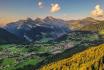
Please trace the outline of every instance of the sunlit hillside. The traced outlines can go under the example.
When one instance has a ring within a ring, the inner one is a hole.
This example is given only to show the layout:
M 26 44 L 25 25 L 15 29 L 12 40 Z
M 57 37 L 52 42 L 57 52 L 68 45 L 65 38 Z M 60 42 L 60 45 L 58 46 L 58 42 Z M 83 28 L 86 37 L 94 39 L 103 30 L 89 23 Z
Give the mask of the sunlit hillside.
M 42 70 L 104 70 L 104 44 L 101 45 L 92 47 L 93 48 L 89 48 L 89 49 L 77 54 L 73 55 L 73 56 L 59 61 L 51 63 L 42 67 L 42 68 L 39 69 Z
M 96 24 L 91 24 L 83 27 L 79 30 L 86 31 L 93 31 L 97 32 L 102 35 L 103 33 L 104 35 L 104 21 L 100 21 L 100 22 Z

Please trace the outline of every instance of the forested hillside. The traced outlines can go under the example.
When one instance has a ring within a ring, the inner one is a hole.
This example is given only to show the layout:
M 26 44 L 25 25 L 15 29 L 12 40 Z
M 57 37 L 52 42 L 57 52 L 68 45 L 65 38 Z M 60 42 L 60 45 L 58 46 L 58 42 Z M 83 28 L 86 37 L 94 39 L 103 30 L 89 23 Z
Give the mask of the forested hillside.
M 102 44 L 98 46 L 92 46 L 92 48 L 90 48 L 80 53 L 73 55 L 73 56 L 59 61 L 51 63 L 42 67 L 42 68 L 39 69 L 42 70 L 104 70 L 104 44 Z

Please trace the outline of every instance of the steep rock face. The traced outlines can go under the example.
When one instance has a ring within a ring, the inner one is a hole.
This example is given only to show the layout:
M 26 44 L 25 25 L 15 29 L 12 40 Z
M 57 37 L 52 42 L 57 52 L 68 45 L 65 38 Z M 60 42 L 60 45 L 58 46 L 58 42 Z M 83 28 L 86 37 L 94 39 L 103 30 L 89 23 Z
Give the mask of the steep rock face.
M 4 29 L 5 29 L 10 32 L 14 34 L 20 38 L 24 39 L 25 40 L 30 42 L 38 40 L 43 39 L 44 36 L 48 41 L 48 39 L 51 40 L 57 39 L 56 38 L 61 36 L 69 32 L 70 31 L 68 27 L 66 26 L 66 22 L 65 21 L 60 19 L 56 19 L 52 17 L 49 16 L 43 19 L 38 18 L 34 20 L 33 20 L 30 18 L 29 18 L 26 20 L 22 20 L 15 22 L 10 23 L 5 26 Z
M 18 38 L 18 37 L 11 33 L 1 28 L 0 29 L 0 44 L 4 44 L 17 43 L 23 43 L 23 40 Z
M 34 28 L 33 28 L 24 34 L 27 36 L 32 40 L 30 41 L 40 40 L 44 39 L 42 40 L 46 39 L 45 40 L 47 39 L 52 40 L 52 37 L 54 40 L 54 37 L 51 36 L 53 36 L 52 32 L 54 32 L 54 30 L 50 28 L 42 26 L 38 26 Z M 55 34 L 54 33 L 54 35 L 55 35 Z

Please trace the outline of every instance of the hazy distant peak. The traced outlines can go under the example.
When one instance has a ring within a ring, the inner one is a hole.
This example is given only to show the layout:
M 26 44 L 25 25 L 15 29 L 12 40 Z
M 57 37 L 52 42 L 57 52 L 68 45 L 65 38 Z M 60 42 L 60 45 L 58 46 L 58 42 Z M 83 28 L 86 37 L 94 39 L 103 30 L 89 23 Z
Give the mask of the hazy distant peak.
M 39 18 L 36 18 L 35 21 L 35 23 L 44 23 L 43 19 Z
M 39 21 L 42 20 L 42 19 L 38 17 L 38 18 L 35 19 L 35 21 Z
M 30 18 L 27 18 L 26 22 L 27 21 L 34 21 Z
M 16 23 L 21 23 L 22 24 L 26 22 L 32 22 L 34 21 L 30 18 L 28 18 L 24 20 L 20 20 L 16 21 Z M 14 23 L 14 22 L 10 22 L 13 23 Z
M 55 18 L 51 16 L 47 16 L 47 17 L 43 19 L 45 20 L 57 20 Z
M 85 21 L 97 21 L 97 20 L 91 17 L 87 17 L 81 20 Z

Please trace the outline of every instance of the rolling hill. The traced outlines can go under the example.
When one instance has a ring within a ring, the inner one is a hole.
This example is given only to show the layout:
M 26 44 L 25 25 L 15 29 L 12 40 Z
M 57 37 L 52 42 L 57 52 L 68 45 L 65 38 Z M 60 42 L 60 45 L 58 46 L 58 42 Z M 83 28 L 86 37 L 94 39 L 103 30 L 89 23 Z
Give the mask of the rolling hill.
M 95 24 L 99 23 L 99 20 L 97 20 L 91 17 L 89 17 L 79 20 L 71 20 L 67 22 L 69 26 L 72 30 L 78 30 L 83 27 L 84 28 L 86 26 Z
M 104 21 L 99 21 L 99 23 L 95 24 L 90 24 L 85 26 L 80 29 L 82 31 L 90 31 L 97 32 L 101 35 L 103 35 L 104 33 Z

